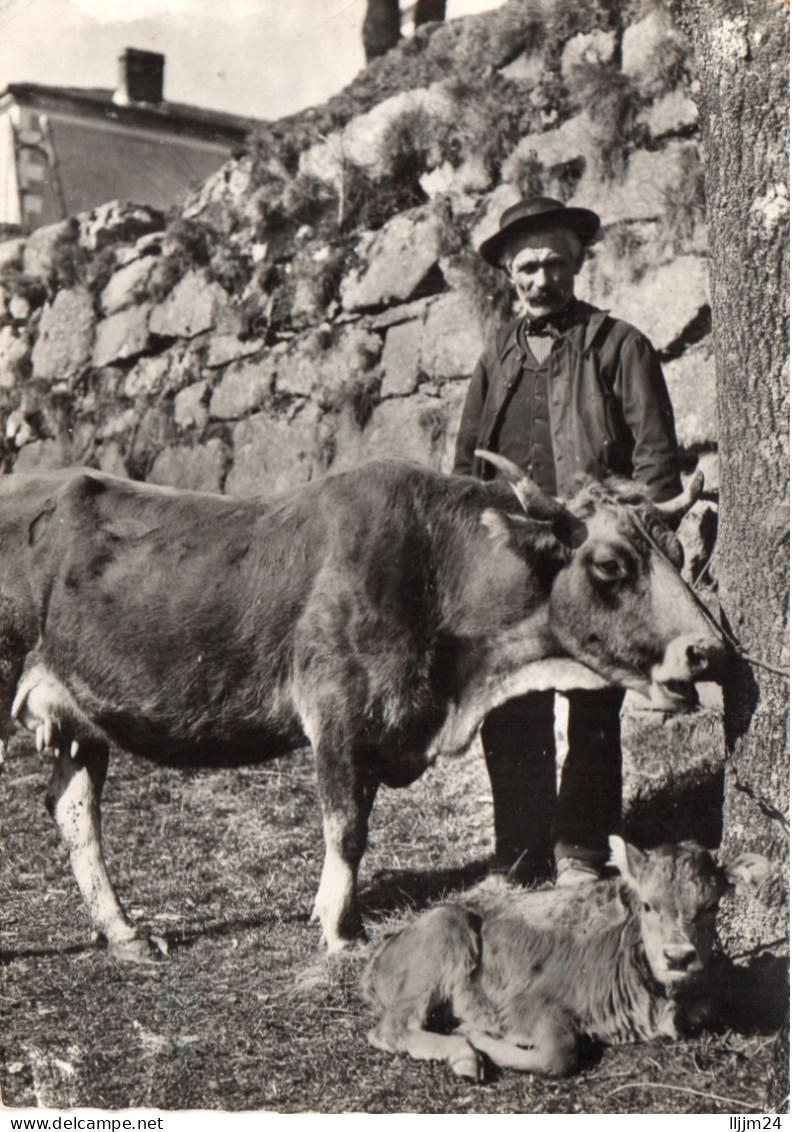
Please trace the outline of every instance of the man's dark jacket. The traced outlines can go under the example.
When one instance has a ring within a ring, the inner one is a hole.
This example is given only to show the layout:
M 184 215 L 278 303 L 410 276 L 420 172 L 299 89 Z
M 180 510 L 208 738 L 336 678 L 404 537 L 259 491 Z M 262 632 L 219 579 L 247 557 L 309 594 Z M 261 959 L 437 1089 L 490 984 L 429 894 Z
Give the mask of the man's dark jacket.
M 576 300 L 570 323 L 560 334 L 546 363 L 550 423 L 558 496 L 570 499 L 585 478 L 601 479 L 616 473 L 640 483 L 651 497 L 663 501 L 681 491 L 673 411 L 657 355 L 647 338 L 633 327 L 588 304 Z M 454 472 L 488 478 L 492 473 L 490 466 L 473 456 L 476 448 L 496 451 L 498 431 L 526 358 L 518 335 L 521 317 L 502 327 L 476 366 L 465 403 L 456 446 Z

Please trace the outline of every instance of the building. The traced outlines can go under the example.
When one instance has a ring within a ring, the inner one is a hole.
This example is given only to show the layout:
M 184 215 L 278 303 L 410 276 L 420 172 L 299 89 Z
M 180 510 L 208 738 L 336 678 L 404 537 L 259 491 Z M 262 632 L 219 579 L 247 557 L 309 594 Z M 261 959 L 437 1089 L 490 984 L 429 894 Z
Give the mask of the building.
M 255 121 L 249 119 L 163 100 L 165 58 L 160 54 L 128 48 L 121 57 L 118 89 L 76 89 L 24 83 L 11 84 L 0 96 L 0 234 L 26 234 L 35 229 L 116 199 L 166 210 L 180 201 L 188 191 L 218 169 L 241 145 Z

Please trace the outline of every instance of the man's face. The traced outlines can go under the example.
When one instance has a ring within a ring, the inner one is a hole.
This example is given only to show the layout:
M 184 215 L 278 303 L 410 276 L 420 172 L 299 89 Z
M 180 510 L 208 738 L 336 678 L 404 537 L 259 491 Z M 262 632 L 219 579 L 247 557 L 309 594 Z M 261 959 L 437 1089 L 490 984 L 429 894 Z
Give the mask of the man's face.
M 507 270 L 511 281 L 517 292 L 525 313 L 534 318 L 543 317 L 560 311 L 574 295 L 574 278 L 582 266 L 584 251 L 581 241 L 570 230 L 558 228 L 518 239 L 508 250 Z

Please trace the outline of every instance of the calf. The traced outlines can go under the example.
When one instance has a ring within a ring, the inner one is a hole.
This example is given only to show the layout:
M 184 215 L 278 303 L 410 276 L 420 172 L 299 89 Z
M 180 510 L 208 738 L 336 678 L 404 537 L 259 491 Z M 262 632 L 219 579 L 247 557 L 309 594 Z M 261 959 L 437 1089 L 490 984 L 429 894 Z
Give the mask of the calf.
M 486 885 L 462 903 L 438 906 L 379 946 L 364 972 L 364 992 L 384 1013 L 367 1038 L 377 1048 L 426 1060 L 447 1060 L 456 1074 L 481 1080 L 485 1069 L 484 1055 L 500 1067 L 560 1076 L 576 1071 L 584 1037 L 605 1044 L 678 1036 L 706 1020 L 705 974 L 711 954 L 718 903 L 725 890 L 759 885 L 768 873 L 768 861 L 755 854 L 745 854 L 719 867 L 708 852 L 693 842 L 665 845 L 646 853 L 612 836 L 612 858 L 620 877 L 591 886 L 521 892 Z

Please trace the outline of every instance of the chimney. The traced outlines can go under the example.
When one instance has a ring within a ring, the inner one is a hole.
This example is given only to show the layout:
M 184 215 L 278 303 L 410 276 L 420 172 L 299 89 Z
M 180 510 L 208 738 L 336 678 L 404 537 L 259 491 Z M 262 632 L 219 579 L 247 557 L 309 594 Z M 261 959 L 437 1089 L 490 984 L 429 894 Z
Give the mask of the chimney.
M 165 56 L 161 54 L 132 48 L 127 48 L 119 58 L 119 85 L 112 100 L 119 105 L 128 105 L 134 103 L 159 103 L 163 101 L 163 93 Z

